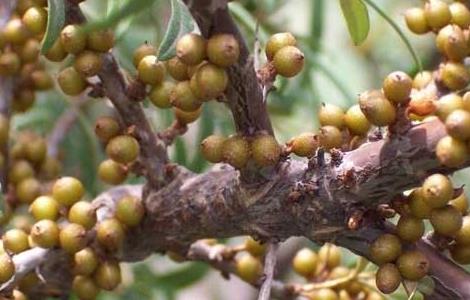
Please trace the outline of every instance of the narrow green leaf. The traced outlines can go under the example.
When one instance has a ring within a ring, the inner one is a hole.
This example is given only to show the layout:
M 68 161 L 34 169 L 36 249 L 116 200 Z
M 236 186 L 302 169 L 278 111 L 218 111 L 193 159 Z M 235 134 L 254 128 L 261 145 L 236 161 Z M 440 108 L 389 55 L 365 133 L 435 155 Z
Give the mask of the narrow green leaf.
M 171 0 L 171 14 L 167 29 L 162 41 L 158 52 L 159 54 L 159 60 L 164 61 L 169 59 L 175 56 L 176 52 L 175 46 L 177 41 L 179 37 L 187 33 L 192 31 L 194 28 L 194 22 L 190 13 L 188 9 L 184 3 L 180 0 Z
M 57 39 L 65 23 L 65 7 L 64 0 L 48 0 L 48 16 L 47 27 L 44 39 L 42 45 L 41 49 L 41 53 L 44 54 L 52 47 L 54 43 Z
M 369 16 L 368 11 L 366 6 L 362 0 L 340 0 L 340 4 L 342 12 L 346 21 L 350 35 L 355 45 L 359 45 L 367 38 L 369 31 L 370 27 Z

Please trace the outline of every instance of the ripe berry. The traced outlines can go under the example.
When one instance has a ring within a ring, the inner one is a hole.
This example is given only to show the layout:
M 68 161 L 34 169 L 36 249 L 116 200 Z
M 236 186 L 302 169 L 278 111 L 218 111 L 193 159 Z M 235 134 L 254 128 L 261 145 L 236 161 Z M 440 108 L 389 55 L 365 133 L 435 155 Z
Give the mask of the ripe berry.
M 197 87 L 197 91 L 196 96 L 202 99 L 213 99 L 218 97 L 222 95 L 226 88 L 228 83 L 228 78 L 227 74 L 225 70 L 212 64 L 208 63 L 199 67 L 196 72 L 191 79 L 194 80 Z
M 97 295 L 99 294 L 100 290 L 99 288 L 91 278 L 83 276 L 77 276 L 73 279 L 72 288 L 73 291 L 79 299 L 84 300 L 92 300 L 96 299 Z
M 175 85 L 173 82 L 168 81 L 164 81 L 164 82 L 160 84 L 153 87 L 152 88 L 149 94 L 149 98 L 150 100 L 156 107 L 164 109 L 166 108 L 170 108 L 171 106 L 170 98 L 171 92 L 174 89 Z
M 79 25 L 72 24 L 65 26 L 62 30 L 60 34 L 60 40 L 64 50 L 69 53 L 73 54 L 77 54 L 84 50 L 86 46 L 87 42 L 87 35 L 83 29 Z
M 206 43 L 203 37 L 197 34 L 192 33 L 188 33 L 183 36 L 177 41 L 176 46 L 176 54 L 179 59 L 183 62 L 188 65 L 196 65 L 200 63 L 205 59 L 206 55 Z
M 330 270 L 331 270 L 340 265 L 341 263 L 342 256 L 340 248 L 335 245 L 328 243 L 326 243 L 319 249 L 318 254 L 319 262 L 323 265 L 324 265 Z
M 369 251 L 371 260 L 375 263 L 379 265 L 383 265 L 383 264 L 395 261 L 397 257 L 401 254 L 402 248 L 401 241 L 397 236 L 390 234 L 386 233 L 378 237 L 370 246 Z
M 5 253 L 0 255 L 0 283 L 4 283 L 8 281 L 11 277 L 12 278 L 15 272 L 15 266 L 12 260 L 8 254 Z
M 251 237 L 247 237 L 245 240 L 244 244 L 245 250 L 251 254 L 252 255 L 257 257 L 262 256 L 263 256 L 266 250 L 266 245 L 259 242 L 255 240 Z
M 45 31 L 47 26 L 47 22 L 48 16 L 47 11 L 42 7 L 30 7 L 24 14 L 22 18 L 22 20 L 27 29 L 34 34 L 43 34 Z
M 34 170 L 30 163 L 24 160 L 21 160 L 14 162 L 10 168 L 8 175 L 8 178 L 11 183 L 16 184 L 23 180 L 34 176 Z
M 101 141 L 105 143 L 107 142 L 112 138 L 118 135 L 120 131 L 120 126 L 118 122 L 115 118 L 108 116 L 101 116 L 96 120 L 94 129 L 97 136 Z
M 414 217 L 408 216 L 401 216 L 397 224 L 396 229 L 397 234 L 403 241 L 410 242 L 415 242 L 421 238 L 424 233 L 425 229 L 424 224 L 422 220 Z
M 391 73 L 384 79 L 383 84 L 383 92 L 385 97 L 389 100 L 395 103 L 402 103 L 408 100 L 411 92 L 412 86 L 412 80 L 406 73 L 399 71 Z
M 98 223 L 96 230 L 97 232 L 97 239 L 99 243 L 109 250 L 114 251 L 118 250 L 122 244 L 125 236 L 124 230 L 121 224 L 118 220 L 114 218 L 110 218 Z
M 446 86 L 451 90 L 458 90 L 462 89 L 466 87 L 470 81 L 470 73 L 463 64 L 454 62 L 447 62 L 441 66 L 440 71 L 441 75 L 441 79 L 445 86 Z
M 53 198 L 57 200 L 61 204 L 65 206 L 71 206 L 82 198 L 85 192 L 82 183 L 77 179 L 73 177 L 62 177 L 55 182 L 52 188 L 52 194 Z
M 17 229 L 11 229 L 7 231 L 6 231 L 2 238 L 3 244 L 3 248 L 6 250 L 15 254 L 22 252 L 28 249 L 29 247 L 28 236 L 23 230 Z
M 37 61 L 39 56 L 40 50 L 40 42 L 35 39 L 28 39 L 25 43 L 21 48 L 20 55 L 21 62 L 24 64 L 29 63 L 33 63 Z
M 120 284 L 121 280 L 121 270 L 118 262 L 112 261 L 105 261 L 100 264 L 94 274 L 94 279 L 96 284 L 102 289 L 110 291 L 116 288 Z
M 28 141 L 26 145 L 25 146 L 25 157 L 31 162 L 37 164 L 41 163 L 45 158 L 47 154 L 47 145 L 46 140 L 40 137 L 36 136 L 34 137 L 28 140 Z
M 468 215 L 463 217 L 462 221 L 462 225 L 455 235 L 455 240 L 457 244 L 462 245 L 470 245 L 470 215 L 469 217 Z
M 462 28 L 468 28 L 470 25 L 470 10 L 463 4 L 459 2 L 454 2 L 449 5 L 449 7 L 451 14 L 451 23 L 457 25 Z
M 224 161 L 236 168 L 239 169 L 243 168 L 247 163 L 250 156 L 250 149 L 249 144 L 245 138 L 241 136 L 235 135 L 226 139 L 223 145 L 222 150 L 222 156 Z
M 27 89 L 23 89 L 21 90 L 16 92 L 15 94 L 15 98 L 13 99 L 12 108 L 14 112 L 19 112 L 17 113 L 25 112 L 31 108 L 34 104 L 36 99 L 35 91 Z
M 87 247 L 79 251 L 74 254 L 74 265 L 73 269 L 75 274 L 87 276 L 91 275 L 96 269 L 98 265 L 98 257 L 95 252 L 91 248 Z
M 442 165 L 449 167 L 458 167 L 465 163 L 468 157 L 468 152 L 466 144 L 460 140 L 454 138 L 449 136 L 441 138 L 436 146 L 436 155 Z
M 152 55 L 156 55 L 157 50 L 156 49 L 155 47 L 147 43 L 144 43 L 144 44 L 140 46 L 134 51 L 133 58 L 133 63 L 136 68 L 137 68 L 140 62 L 145 56 Z
M 252 157 L 256 164 L 262 167 L 267 166 L 275 165 L 279 161 L 281 153 L 281 148 L 274 137 L 270 135 L 266 135 L 262 134 L 264 135 L 259 135 L 255 136 L 251 143 L 251 153 Z
M 114 38 L 114 34 L 111 30 L 107 29 L 103 30 L 93 31 L 89 33 L 88 32 L 87 41 L 87 45 L 88 49 L 95 51 L 102 52 L 107 52 L 112 48 L 113 48 L 115 40 Z
M 144 216 L 145 210 L 141 200 L 135 197 L 131 196 L 125 196 L 119 199 L 116 205 L 115 217 L 123 224 L 132 227 L 139 225 L 142 220 Z
M 194 111 L 188 112 L 182 110 L 177 108 L 174 108 L 174 112 L 175 116 L 178 121 L 179 122 L 183 124 L 188 124 L 193 122 L 197 120 L 199 117 L 202 111 L 202 110 L 201 106 L 200 108 Z
M 44 219 L 39 221 L 33 225 L 31 230 L 30 235 L 32 242 L 36 245 L 43 248 L 51 248 L 57 246 L 59 243 L 59 229 L 57 224 L 53 221 Z
M 413 191 L 410 195 L 408 204 L 412 215 L 417 218 L 423 219 L 427 219 L 430 217 L 432 209 L 431 207 L 427 205 L 425 200 L 423 196 L 422 188 L 420 188 L 413 190 Z
M 176 83 L 173 89 L 170 94 L 170 101 L 172 105 L 184 111 L 194 111 L 201 107 L 201 102 L 197 98 L 191 90 L 189 81 L 182 81 Z
M 53 86 L 53 81 L 51 76 L 46 71 L 40 70 L 36 70 L 31 73 L 31 80 L 35 89 L 40 91 L 45 90 L 51 89 Z
M 20 71 L 21 63 L 18 54 L 11 52 L 6 52 L 2 54 L 0 54 L 0 75 L 4 76 L 8 76 L 16 74 Z
M 239 277 L 245 281 L 251 283 L 255 283 L 262 274 L 262 267 L 261 263 L 258 258 L 256 258 L 249 254 L 244 254 L 244 255 L 236 259 L 236 272 Z
M 321 126 L 324 126 L 329 125 L 334 126 L 340 129 L 344 127 L 345 119 L 344 121 L 345 115 L 343 109 L 340 107 L 335 105 L 323 103 L 320 108 L 318 114 L 318 118 Z
M 223 145 L 226 139 L 224 136 L 218 135 L 211 135 L 202 141 L 200 146 L 203 157 L 208 161 L 214 163 L 218 163 L 222 161 L 223 159 Z
M 408 250 L 399 256 L 397 260 L 397 266 L 400 273 L 403 278 L 414 281 L 418 281 L 428 273 L 430 263 L 426 257 L 420 252 L 416 250 Z
M 377 287 L 382 293 L 386 294 L 390 294 L 397 290 L 401 282 L 401 277 L 400 273 L 398 269 L 395 265 L 391 263 L 387 263 L 379 267 L 379 268 L 376 274 L 376 283 Z
M 384 126 L 392 124 L 396 118 L 396 112 L 395 108 L 391 102 L 386 99 L 380 91 L 368 91 L 361 94 L 359 98 L 359 104 L 362 111 L 366 117 L 369 121 L 371 123 L 377 126 Z
M 75 253 L 84 248 L 85 248 L 87 242 L 86 233 L 86 229 L 81 225 L 73 223 L 68 223 L 60 232 L 59 239 L 61 248 L 67 252 L 71 254 Z
M 68 67 L 59 72 L 57 80 L 59 85 L 62 91 L 67 95 L 73 96 L 77 96 L 85 90 L 87 86 L 87 82 L 81 74 L 76 71 L 73 67 Z
M 315 300 L 319 299 L 324 300 L 336 300 L 338 299 L 338 295 L 333 289 L 327 288 L 319 288 L 321 289 L 314 290 L 305 295 L 309 300 Z
M 184 63 L 177 57 L 176 56 L 166 61 L 165 64 L 166 69 L 172 78 L 178 81 L 182 81 L 189 80 L 190 78 L 188 74 L 188 66 Z
M 24 43 L 30 35 L 30 33 L 21 19 L 13 18 L 4 25 L 3 30 L 3 36 L 6 42 L 10 43 L 14 45 L 20 45 Z
M 273 64 L 276 71 L 279 75 L 289 78 L 294 76 L 298 74 L 302 69 L 304 65 L 304 55 L 297 47 L 293 46 L 286 46 L 277 51 L 273 59 Z
M 294 257 L 292 262 L 294 271 L 299 274 L 307 278 L 311 277 L 315 272 L 318 262 L 318 256 L 315 252 L 308 248 L 304 248 L 299 250 Z
M 165 74 L 165 68 L 162 62 L 158 61 L 156 56 L 152 55 L 147 55 L 141 59 L 139 63 L 137 68 L 138 72 L 138 76 L 141 81 L 146 84 L 152 85 L 154 86 L 159 84 L 163 81 Z
M 288 144 L 290 147 L 292 152 L 297 155 L 303 157 L 310 157 L 314 155 L 316 151 L 319 146 L 319 142 L 318 138 L 315 134 L 308 132 L 299 135 L 293 138 Z
M 451 247 L 450 252 L 451 256 L 453 260 L 460 264 L 465 265 L 470 264 L 470 246 L 466 245 L 455 244 Z
M 47 180 L 50 180 L 56 178 L 59 174 L 61 170 L 61 163 L 56 159 L 52 157 L 46 157 L 42 163 L 39 168 L 40 169 L 39 173 L 41 177 Z
M 446 175 L 439 174 L 433 174 L 424 181 L 421 189 L 422 195 L 424 201 L 429 207 L 434 208 L 444 207 L 452 198 L 454 193 L 452 184 Z
M 336 127 L 332 126 L 324 126 L 320 128 L 319 133 L 319 137 L 320 145 L 324 148 L 328 150 L 335 148 L 341 148 L 342 142 L 342 134 L 340 130 Z
M 451 93 L 440 98 L 437 102 L 437 107 L 436 114 L 442 122 L 445 122 L 449 114 L 455 110 L 459 109 L 463 109 L 464 102 L 463 101 L 462 97 L 456 94 L 452 93 Z
M 436 43 L 438 43 L 438 49 L 439 47 L 439 41 L 440 43 L 440 51 L 442 52 L 451 60 L 458 62 L 462 61 L 468 54 L 468 48 L 466 39 L 464 34 L 460 27 L 453 25 L 447 25 L 452 27 L 447 36 L 445 33 L 443 38 L 440 42 L 436 37 Z M 440 30 L 443 31 L 444 29 Z
M 448 205 L 442 208 L 437 208 L 433 209 L 431 214 L 430 221 L 436 233 L 446 236 L 452 236 L 456 234 L 462 225 L 462 216 L 458 210 L 452 206 Z
M 200 67 L 208 63 L 209 62 L 205 60 L 203 61 L 197 65 L 188 66 L 187 73 L 189 79 L 193 77 L 196 72 L 199 68 Z
M 423 71 L 421 72 L 416 74 L 413 80 L 413 85 L 412 83 L 413 88 L 420 90 L 427 86 L 432 80 L 433 79 L 432 72 L 428 71 Z
M 451 15 L 448 4 L 440 0 L 432 0 L 425 4 L 425 14 L 426 20 L 430 27 L 437 29 L 443 27 L 448 24 L 451 20 Z
M 92 229 L 96 222 L 96 214 L 95 210 L 90 202 L 84 201 L 79 201 L 72 205 L 68 213 L 68 219 L 70 222 L 78 224 L 82 226 L 87 230 Z
M 28 297 L 22 292 L 16 289 L 14 290 L 13 291 L 13 300 L 28 300 Z
M 462 140 L 466 140 L 470 138 L 470 112 L 462 109 L 458 109 L 449 114 L 445 122 L 447 131 L 449 135 L 455 138 Z
M 40 196 L 34 200 L 29 209 L 31 213 L 36 220 L 41 220 L 46 219 L 54 221 L 58 219 L 59 213 L 59 204 L 56 199 L 49 196 Z
M 45 55 L 45 57 L 49 60 L 53 62 L 60 62 L 64 60 L 67 55 L 67 53 L 63 47 L 60 41 L 60 39 L 57 39 L 52 46 L 47 52 Z
M 98 168 L 98 177 L 105 183 L 113 185 L 117 185 L 121 183 L 126 180 L 128 173 L 128 168 L 110 159 L 102 161 Z
M 113 160 L 119 163 L 125 164 L 130 163 L 136 160 L 140 152 L 140 148 L 139 144 L 135 138 L 129 135 L 118 135 L 120 136 L 113 137 L 108 143 L 106 147 L 106 152 L 109 157 Z
M 33 178 L 27 178 L 18 183 L 16 187 L 16 193 L 17 199 L 22 203 L 24 203 L 29 204 L 39 195 L 41 191 L 41 185 L 37 179 Z
M 366 134 L 370 130 L 371 125 L 362 111 L 359 105 L 355 104 L 349 108 L 344 116 L 344 121 L 347 127 L 351 134 L 357 135 L 361 136 Z
M 207 55 L 210 62 L 220 67 L 228 67 L 236 63 L 238 60 L 240 52 L 239 43 L 233 35 L 229 34 L 217 34 L 212 36 L 211 36 L 207 43 Z
M 468 210 L 468 200 L 465 194 L 465 193 L 462 192 L 458 197 L 450 201 L 448 204 L 454 207 L 461 212 L 462 215 L 466 215 Z
M 405 13 L 405 19 L 407 26 L 409 30 L 416 34 L 422 34 L 426 33 L 430 30 L 427 23 L 424 10 L 421 8 L 409 8 Z
M 268 41 L 266 45 L 266 49 L 265 50 L 267 58 L 271 61 L 279 50 L 287 46 L 296 46 L 297 42 L 296 39 L 291 33 L 287 32 L 283 32 L 281 33 L 277 33 L 271 36 Z
M 102 67 L 102 59 L 101 55 L 95 52 L 89 51 L 86 50 L 77 55 L 75 59 L 74 66 L 75 70 L 79 73 L 84 77 L 90 77 L 94 76 L 98 74 Z

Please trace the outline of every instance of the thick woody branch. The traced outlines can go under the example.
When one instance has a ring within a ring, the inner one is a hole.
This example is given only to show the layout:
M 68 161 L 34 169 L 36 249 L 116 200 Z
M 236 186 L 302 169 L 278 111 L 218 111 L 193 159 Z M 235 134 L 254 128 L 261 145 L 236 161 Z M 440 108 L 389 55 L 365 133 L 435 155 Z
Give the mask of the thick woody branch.
M 13 100 L 14 78 L 10 77 L 0 77 L 0 113 L 5 120 L 9 123 L 11 114 L 11 104 Z M 3 161 L 2 165 L 0 168 L 0 175 L 1 191 L 5 194 L 7 190 L 8 158 L 9 153 L 8 148 L 8 142 L 6 142 L 2 145 L 0 145 L 0 150 Z M 7 141 L 9 137 L 7 135 L 6 140 Z

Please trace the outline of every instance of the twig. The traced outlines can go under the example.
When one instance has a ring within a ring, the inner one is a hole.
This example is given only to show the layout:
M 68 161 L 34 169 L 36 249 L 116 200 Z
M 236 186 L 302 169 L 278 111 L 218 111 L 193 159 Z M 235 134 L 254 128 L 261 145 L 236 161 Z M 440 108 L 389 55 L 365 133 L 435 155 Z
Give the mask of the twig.
M 265 258 L 264 271 L 264 277 L 265 275 L 264 281 L 260 289 L 260 294 L 259 292 L 258 300 L 269 300 L 272 288 L 272 284 L 276 265 L 276 261 L 277 257 L 276 255 L 278 247 L 278 244 L 273 243 L 269 243 L 268 246 L 267 253 Z
M 158 133 L 158 138 L 162 140 L 165 144 L 167 146 L 171 145 L 178 136 L 182 135 L 187 132 L 188 128 L 186 124 L 182 124 L 177 120 L 175 120 L 169 127 L 162 131 Z
M 10 124 L 11 104 L 13 97 L 13 91 L 15 82 L 13 77 L 0 77 L 0 113 Z M 7 177 L 9 164 L 8 163 L 9 152 L 8 145 L 9 133 L 4 144 L 0 146 L 1 150 L 1 154 L 3 157 L 3 164 L 0 170 L 0 177 L 1 189 L 3 193 L 7 193 L 8 184 Z

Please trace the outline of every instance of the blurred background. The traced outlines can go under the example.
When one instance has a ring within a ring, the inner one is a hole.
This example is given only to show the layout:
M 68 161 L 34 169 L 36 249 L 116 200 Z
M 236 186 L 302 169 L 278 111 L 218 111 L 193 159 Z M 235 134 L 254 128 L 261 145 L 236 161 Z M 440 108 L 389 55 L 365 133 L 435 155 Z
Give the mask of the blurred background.
M 281 78 L 275 84 L 277 89 L 269 95 L 268 104 L 277 139 L 283 143 L 301 132 L 314 130 L 318 125 L 315 114 L 322 102 L 329 102 L 346 108 L 356 101 L 359 92 L 380 86 L 384 75 L 399 69 L 414 75 L 417 71 L 411 55 L 397 33 L 374 11 L 370 10 L 371 27 L 369 38 L 359 47 L 355 47 L 350 38 L 338 2 L 329 0 L 243 0 L 230 2 L 230 11 L 246 37 L 249 47 L 254 48 L 256 22 L 260 22 L 258 37 L 262 45 L 272 33 L 290 31 L 300 40 L 300 49 L 306 54 L 306 65 L 302 73 L 289 81 Z M 235 277 L 227 281 L 218 273 L 199 263 L 174 263 L 165 256 L 155 255 L 142 262 L 124 267 L 124 283 L 117 292 L 100 294 L 100 299 L 214 299 L 256 299 L 256 291 Z M 96 139 L 93 132 L 94 119 L 110 110 L 104 99 L 91 99 L 81 106 L 80 116 L 63 142 L 60 152 L 64 162 L 64 174 L 80 177 L 87 188 L 90 198 L 108 188 L 96 178 L 97 165 L 104 159 L 103 148 Z M 114 51 L 121 64 L 130 75 L 136 73 L 132 63 L 132 51 L 146 41 L 156 45 L 161 41 L 170 12 L 169 1 L 159 0 L 149 9 L 131 14 L 114 27 L 118 41 Z M 233 127 L 229 111 L 222 104 L 212 101 L 203 106 L 203 115 L 196 123 L 192 123 L 187 134 L 177 140 L 171 150 L 172 159 L 198 173 L 209 166 L 199 154 L 198 145 L 203 138 L 215 132 L 227 134 L 233 133 Z M 14 117 L 14 130 L 30 129 L 44 135 L 49 133 L 57 120 L 77 99 L 66 97 L 57 90 L 50 92 L 40 93 L 35 107 L 27 112 Z M 397 23 L 418 53 L 425 69 L 431 69 L 439 63 L 432 35 L 416 36 L 407 31 L 402 15 L 407 7 L 423 5 L 421 0 L 375 0 L 376 4 L 380 7 Z M 289 260 L 296 249 L 308 244 L 316 248 L 307 241 L 299 238 L 292 238 L 282 246 L 280 276 L 287 281 L 303 282 L 301 278 L 292 273 Z M 87 17 L 92 20 L 105 18 L 109 10 L 131 0 L 88 0 L 82 4 Z M 161 130 L 170 125 L 173 117 L 170 111 L 158 110 L 146 101 L 143 106 L 155 130 Z M 53 75 L 71 61 L 66 61 L 61 65 L 44 62 Z M 345 251 L 342 258 L 346 265 L 354 265 L 355 257 Z M 455 177 L 456 182 L 463 184 L 468 175 L 462 172 Z M 399 292 L 388 299 L 408 299 L 403 292 Z M 226 242 L 235 244 L 241 242 L 241 237 Z M 142 179 L 130 178 L 128 183 L 138 183 Z

